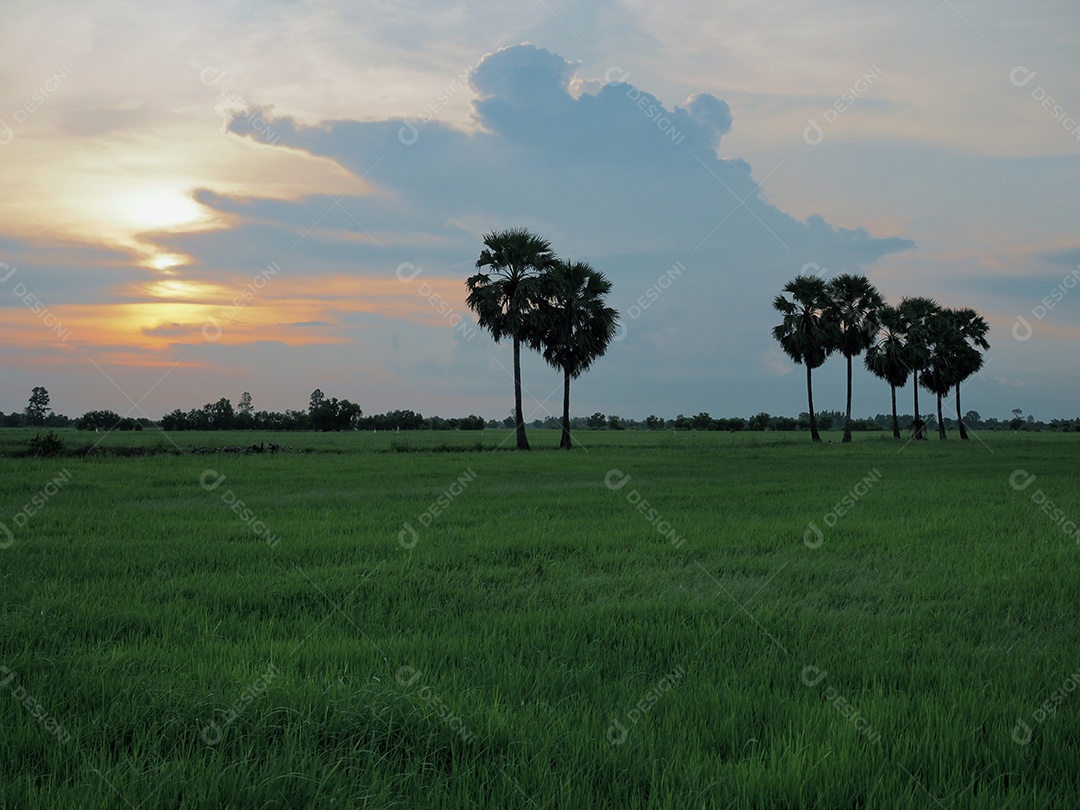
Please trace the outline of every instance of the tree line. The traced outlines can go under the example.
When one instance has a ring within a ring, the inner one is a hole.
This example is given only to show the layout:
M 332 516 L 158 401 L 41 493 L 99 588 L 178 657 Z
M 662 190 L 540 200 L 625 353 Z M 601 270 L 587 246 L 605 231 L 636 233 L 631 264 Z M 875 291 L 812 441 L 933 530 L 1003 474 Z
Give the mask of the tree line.
M 894 437 L 901 438 L 895 391 L 912 379 L 914 392 L 912 429 L 915 439 L 926 439 L 926 421 L 920 416 L 919 397 L 920 386 L 936 396 L 938 437 L 946 439 L 946 423 L 942 413 L 942 401 L 953 390 L 960 438 L 968 439 L 960 404 L 961 384 L 983 367 L 982 351 L 990 348 L 986 338 L 990 326 L 973 308 L 949 309 L 926 297 L 904 297 L 897 306 L 890 306 L 865 275 L 841 274 L 827 282 L 814 275 L 800 275 L 788 282 L 772 303 L 783 319 L 771 332 L 789 358 L 805 367 L 809 423 L 812 441 L 821 441 L 813 405 L 812 371 L 835 352 L 846 359 L 846 404 L 843 442 L 851 442 L 852 360 L 866 351 L 864 362 L 869 371 L 890 385 L 892 405 L 892 428 Z
M 160 425 L 164 430 L 216 430 L 321 431 L 372 430 L 482 430 L 487 424 L 483 418 L 475 415 L 447 420 L 437 416 L 427 418 L 411 410 L 396 410 L 381 414 L 364 416 L 360 406 L 345 399 L 326 396 L 320 388 L 310 394 L 308 410 L 287 410 L 283 412 L 261 411 L 254 410 L 250 393 L 243 392 L 238 408 L 234 410 L 229 399 L 225 398 L 187 412 L 176 410 L 162 418 Z
M 55 428 L 74 427 L 81 430 L 123 431 L 159 428 L 170 430 L 251 430 L 286 431 L 339 430 L 475 430 L 517 427 L 514 413 L 500 420 L 471 415 L 459 418 L 426 417 L 408 408 L 367 416 L 347 400 L 326 397 L 319 388 L 311 394 L 308 410 L 254 411 L 250 392 L 243 393 L 235 410 L 227 397 L 186 412 L 178 409 L 156 421 L 143 417 L 123 417 L 111 410 L 92 410 L 75 419 L 51 411 L 49 391 L 40 386 L 34 388 L 24 412 L 0 413 L 0 428 L 40 427 Z M 640 420 L 597 412 L 589 416 L 570 417 L 571 430 L 730 431 L 801 431 L 810 429 L 809 413 L 803 412 L 796 418 L 760 412 L 750 417 L 712 417 L 708 412 L 665 418 L 653 414 Z M 991 430 L 1080 432 L 1080 419 L 1051 419 L 1048 423 L 1037 419 L 1014 408 L 1011 419 L 984 418 L 976 411 L 967 411 L 962 420 L 966 426 Z M 892 426 L 896 415 L 879 414 L 871 418 L 850 420 L 853 432 L 883 430 Z M 820 431 L 844 424 L 845 414 L 839 411 L 816 411 L 815 419 Z M 562 430 L 562 418 L 551 415 L 528 423 L 535 429 Z M 961 421 L 945 418 L 946 427 L 953 428 Z M 914 416 L 904 414 L 901 419 L 913 421 Z

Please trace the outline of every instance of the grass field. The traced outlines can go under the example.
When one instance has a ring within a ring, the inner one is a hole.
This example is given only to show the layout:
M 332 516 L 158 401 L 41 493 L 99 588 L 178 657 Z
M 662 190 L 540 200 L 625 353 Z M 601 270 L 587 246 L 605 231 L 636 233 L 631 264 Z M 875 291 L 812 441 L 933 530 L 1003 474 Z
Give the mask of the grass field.
M 882 434 L 857 434 L 855 443 L 812 446 L 805 434 L 582 432 L 580 450 L 557 452 L 558 432 L 530 431 L 534 453 L 489 452 L 511 444 L 507 432 L 400 434 L 79 434 L 61 431 L 67 445 L 140 446 L 174 451 L 135 457 L 0 458 L 0 806 L 5 808 L 220 807 L 521 807 L 997 808 L 1080 807 L 1079 435 L 989 434 L 970 441 L 899 443 Z M 254 440 L 293 446 L 281 454 L 191 453 L 194 448 L 249 444 Z M 0 430 L 0 454 L 25 445 L 32 432 Z

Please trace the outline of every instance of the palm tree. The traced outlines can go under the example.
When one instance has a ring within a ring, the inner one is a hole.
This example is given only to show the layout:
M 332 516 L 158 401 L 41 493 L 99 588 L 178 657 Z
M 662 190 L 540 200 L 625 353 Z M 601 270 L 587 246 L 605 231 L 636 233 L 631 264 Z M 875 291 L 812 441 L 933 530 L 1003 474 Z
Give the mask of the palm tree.
M 842 274 L 833 278 L 827 285 L 827 291 L 830 302 L 825 315 L 834 324 L 836 331 L 836 348 L 845 356 L 847 368 L 846 410 L 842 443 L 851 443 L 852 358 L 860 354 L 872 345 L 878 328 L 879 309 L 884 305 L 883 297 L 864 275 Z
M 618 322 L 618 311 L 604 305 L 604 298 L 613 287 L 606 277 L 586 263 L 558 261 L 542 278 L 542 304 L 540 310 L 541 325 L 532 342 L 550 365 L 563 371 L 564 380 L 561 449 L 572 449 L 569 418 L 570 382 L 586 371 L 597 358 L 603 355 L 614 336 Z
M 873 343 L 867 348 L 864 360 L 866 368 L 873 374 L 889 383 L 891 395 L 893 434 L 895 438 L 901 438 L 896 403 L 896 389 L 905 385 L 910 374 L 910 369 L 907 363 L 907 350 L 904 339 L 908 327 L 899 308 L 890 306 L 883 306 L 879 311 L 879 327 Z
M 907 330 L 903 336 L 906 348 L 907 362 L 914 380 L 914 425 L 916 439 L 926 439 L 925 432 L 920 415 L 918 397 L 920 382 L 920 373 L 926 366 L 929 361 L 929 344 L 928 326 L 930 321 L 940 308 L 936 302 L 931 299 L 923 297 L 906 297 L 901 300 L 899 309 Z
M 961 440 L 968 440 L 968 435 L 961 415 L 960 394 L 961 385 L 971 376 L 975 374 L 982 368 L 983 360 L 980 350 L 986 350 L 990 347 L 986 337 L 989 330 L 988 322 L 974 310 L 969 308 L 951 310 L 951 317 L 960 336 L 968 347 L 969 351 L 960 353 L 957 364 L 955 387 L 956 411 L 960 436 Z
M 513 342 L 516 440 L 518 450 L 529 450 L 522 410 L 520 363 L 520 344 L 524 340 L 529 342 L 539 298 L 539 276 L 551 266 L 555 259 L 548 241 L 520 227 L 486 234 L 483 240 L 485 247 L 476 263 L 477 269 L 491 267 L 491 273 L 479 272 L 466 280 L 469 293 L 465 304 L 477 314 L 479 326 L 490 331 L 496 343 L 509 336 Z
M 812 441 L 821 442 L 813 405 L 811 372 L 822 365 L 836 345 L 835 330 L 824 314 L 829 304 L 825 281 L 815 276 L 801 275 L 784 285 L 783 292 L 789 295 L 790 299 L 783 294 L 777 295 L 773 303 L 774 308 L 783 315 L 782 323 L 774 327 L 772 334 L 783 350 L 795 363 L 806 366 L 808 406 Z
M 942 410 L 942 401 L 956 381 L 958 361 L 963 351 L 968 349 L 967 345 L 959 335 L 949 310 L 939 309 L 925 321 L 925 331 L 927 354 L 927 361 L 922 371 L 916 378 L 916 388 L 920 384 L 936 396 L 938 430 L 939 438 L 943 440 L 947 438 Z

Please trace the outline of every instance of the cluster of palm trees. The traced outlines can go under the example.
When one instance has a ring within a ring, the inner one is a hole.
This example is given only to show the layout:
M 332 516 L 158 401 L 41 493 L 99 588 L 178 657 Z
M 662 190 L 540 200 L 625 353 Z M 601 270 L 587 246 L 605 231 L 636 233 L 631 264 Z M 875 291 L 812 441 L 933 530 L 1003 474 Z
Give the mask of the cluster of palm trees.
M 960 386 L 983 366 L 982 350 L 988 349 L 988 322 L 971 308 L 948 309 L 925 297 L 904 297 L 898 306 L 889 306 L 865 275 L 843 274 L 826 281 L 813 275 L 801 275 L 787 283 L 772 305 L 784 318 L 773 330 L 773 335 L 789 358 L 805 366 L 812 441 L 821 441 L 814 413 L 811 375 L 834 351 L 844 355 L 847 365 L 847 391 L 843 442 L 851 442 L 852 359 L 865 351 L 865 367 L 891 386 L 893 437 L 901 437 L 896 405 L 896 389 L 904 386 L 910 377 L 914 382 L 914 420 L 912 426 L 916 439 L 926 439 L 925 424 L 919 413 L 919 386 L 936 395 L 939 438 L 946 439 L 941 401 L 954 389 L 960 438 L 969 438 L 960 414 Z
M 496 342 L 509 337 L 513 344 L 516 440 L 518 450 L 529 450 L 522 409 L 520 354 L 522 344 L 540 352 L 547 363 L 563 372 L 564 382 L 561 448 L 571 449 L 569 407 L 570 381 L 585 372 L 597 358 L 603 355 L 615 334 L 618 323 L 618 312 L 605 305 L 605 296 L 611 291 L 611 282 L 587 263 L 566 261 L 556 257 L 549 242 L 526 229 L 517 228 L 485 234 L 483 241 L 485 247 L 476 263 L 479 272 L 467 279 L 467 306 L 476 313 L 479 325 L 489 331 Z

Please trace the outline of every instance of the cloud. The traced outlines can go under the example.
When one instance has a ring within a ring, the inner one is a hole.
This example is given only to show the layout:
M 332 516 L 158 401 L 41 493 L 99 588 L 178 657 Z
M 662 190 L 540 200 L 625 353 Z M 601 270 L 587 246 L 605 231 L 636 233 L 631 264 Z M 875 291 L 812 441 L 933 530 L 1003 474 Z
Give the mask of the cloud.
M 1064 267 L 1069 270 L 1080 268 L 1080 247 L 1073 248 L 1044 253 L 1037 256 L 1040 259 L 1056 266 Z
M 756 409 L 753 381 L 776 375 L 744 360 L 770 351 L 771 298 L 782 284 L 812 262 L 836 272 L 863 271 L 881 257 L 914 246 L 901 237 L 875 238 L 862 227 L 840 228 L 815 215 L 801 222 L 766 200 L 748 163 L 717 156 L 717 146 L 736 122 L 727 102 L 703 92 L 674 107 L 630 83 L 610 80 L 596 91 L 575 95 L 572 88 L 594 80 L 576 76 L 576 63 L 527 43 L 486 54 L 470 73 L 475 128 L 468 132 L 435 120 L 332 120 L 310 125 L 256 106 L 228 121 L 229 132 L 277 149 L 295 149 L 335 161 L 358 178 L 356 189 L 344 198 L 319 195 L 298 200 L 272 200 L 198 192 L 198 202 L 229 216 L 233 227 L 213 232 L 172 235 L 161 247 L 197 258 L 184 273 L 205 278 L 222 264 L 255 272 L 273 260 L 290 276 L 353 275 L 385 290 L 401 261 L 462 281 L 471 271 L 483 231 L 522 224 L 547 236 L 560 254 L 590 260 L 615 282 L 612 303 L 624 312 L 625 339 L 615 345 L 584 386 L 595 385 L 609 398 L 635 397 L 648 388 L 653 410 L 688 407 L 686 395 L 717 400 L 713 412 Z M 431 324 L 445 336 L 436 352 L 410 340 L 408 352 L 393 351 L 386 331 L 392 322 L 395 337 L 404 334 L 394 302 L 385 297 L 391 319 L 349 337 L 384 347 L 363 356 L 411 387 L 438 377 L 447 394 L 475 391 L 494 398 L 504 394 L 503 351 L 487 339 L 466 341 L 429 312 Z M 463 286 L 453 285 L 443 296 L 467 320 Z M 332 321 L 343 325 L 350 319 L 340 311 Z M 415 290 L 403 288 L 398 293 L 415 298 Z M 533 374 L 549 375 L 538 363 Z
M 622 311 L 625 334 L 574 394 L 583 409 L 602 407 L 602 401 L 640 402 L 640 408 L 660 412 L 698 407 L 718 413 L 761 410 L 759 382 L 775 382 L 776 368 L 747 363 L 745 358 L 769 356 L 772 295 L 810 261 L 838 272 L 863 270 L 881 257 L 913 246 L 901 237 L 876 238 L 862 228 L 838 228 L 817 215 L 801 222 L 766 200 L 748 163 L 718 156 L 717 147 L 736 122 L 727 102 L 702 92 L 675 106 L 628 82 L 608 81 L 594 92 L 575 94 L 573 88 L 594 79 L 576 76 L 576 64 L 542 48 L 522 44 L 485 55 L 470 72 L 474 128 L 466 131 L 437 120 L 330 120 L 308 125 L 266 106 L 250 106 L 226 123 L 232 134 L 277 150 L 297 150 L 334 161 L 357 180 L 346 197 L 322 194 L 289 200 L 198 190 L 194 199 L 220 215 L 221 229 L 152 236 L 160 249 L 192 258 L 174 277 L 241 291 L 269 266 L 274 278 L 256 291 L 245 317 L 291 329 L 277 333 L 299 358 L 308 356 L 299 344 L 314 329 L 324 336 L 324 363 L 357 368 L 359 374 L 393 378 L 402 391 L 427 391 L 427 397 L 502 403 L 507 393 L 506 350 L 475 329 L 464 301 L 463 279 L 471 273 L 484 231 L 524 224 L 548 237 L 561 255 L 589 260 L 613 280 L 612 304 Z M 167 315 L 145 326 L 147 337 L 179 339 L 174 348 L 216 366 L 240 356 L 225 343 L 257 340 L 257 327 L 234 327 L 216 346 L 194 346 L 183 337 L 191 322 Z M 539 400 L 558 388 L 558 376 L 530 355 L 527 386 Z M 424 271 L 410 286 L 394 274 L 403 261 Z

